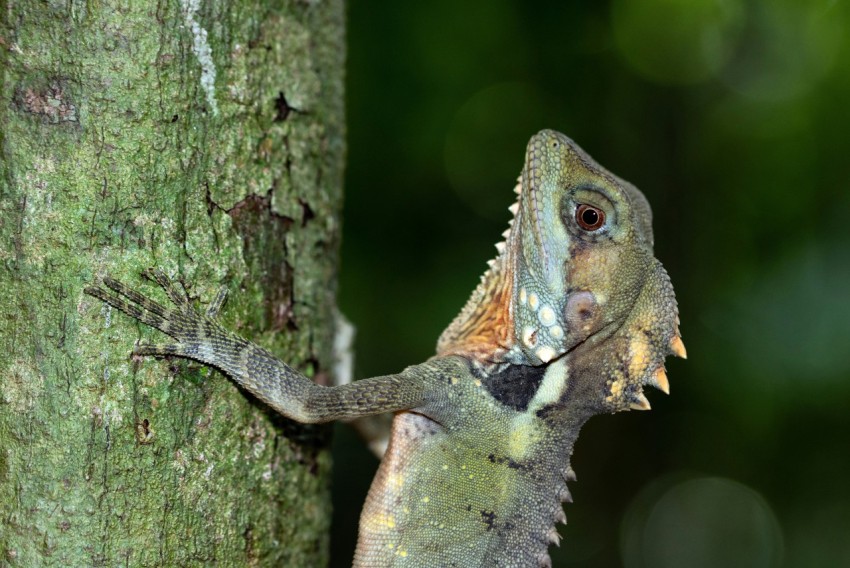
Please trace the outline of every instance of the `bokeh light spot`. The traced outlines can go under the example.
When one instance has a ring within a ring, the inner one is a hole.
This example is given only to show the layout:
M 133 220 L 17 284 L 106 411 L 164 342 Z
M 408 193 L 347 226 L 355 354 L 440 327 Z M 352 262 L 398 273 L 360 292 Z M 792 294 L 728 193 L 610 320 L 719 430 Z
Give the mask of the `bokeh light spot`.
M 723 72 L 724 80 L 734 89 L 744 95 L 761 100 L 782 100 L 798 96 L 808 91 L 833 67 L 845 33 L 845 18 L 841 17 L 839 4 L 833 0 L 816 0 L 801 3 L 797 0 L 761 0 L 750 7 L 744 40 L 736 51 L 734 59 Z
M 648 79 L 661 83 L 690 84 L 707 80 L 719 72 L 732 54 L 743 26 L 745 13 L 738 0 L 616 0 L 612 7 L 612 25 L 617 45 L 622 55 L 633 69 Z
M 622 536 L 622 555 L 625 568 L 717 568 L 770 568 L 781 565 L 783 552 L 783 538 L 779 524 L 769 505 L 757 492 L 738 482 L 724 478 L 706 477 L 688 480 L 670 485 L 666 482 L 655 483 L 636 499 L 624 521 Z

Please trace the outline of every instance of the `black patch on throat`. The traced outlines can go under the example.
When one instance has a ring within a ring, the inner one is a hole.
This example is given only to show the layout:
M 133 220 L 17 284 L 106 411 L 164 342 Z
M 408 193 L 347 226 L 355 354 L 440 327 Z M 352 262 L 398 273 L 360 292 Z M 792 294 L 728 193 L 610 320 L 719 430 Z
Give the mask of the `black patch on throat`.
M 519 411 L 525 411 L 538 389 L 548 366 L 507 365 L 504 369 L 481 380 L 492 397 L 504 405 Z

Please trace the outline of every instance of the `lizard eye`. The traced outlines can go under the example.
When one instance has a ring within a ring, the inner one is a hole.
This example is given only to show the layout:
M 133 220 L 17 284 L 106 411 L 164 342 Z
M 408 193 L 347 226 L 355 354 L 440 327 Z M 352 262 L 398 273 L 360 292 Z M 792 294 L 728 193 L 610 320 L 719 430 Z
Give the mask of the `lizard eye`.
M 576 221 L 581 228 L 587 231 L 593 231 L 598 229 L 604 225 L 605 221 L 605 213 L 601 209 L 585 204 L 580 204 L 576 207 L 575 214 Z

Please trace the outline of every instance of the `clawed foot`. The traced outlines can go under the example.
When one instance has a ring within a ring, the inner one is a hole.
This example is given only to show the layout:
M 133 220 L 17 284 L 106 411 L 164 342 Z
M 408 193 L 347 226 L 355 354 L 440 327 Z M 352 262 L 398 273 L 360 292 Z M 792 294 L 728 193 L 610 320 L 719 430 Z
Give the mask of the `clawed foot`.
M 212 331 L 220 326 L 213 321 L 218 315 L 227 295 L 226 287 L 220 290 L 206 311 L 206 315 L 201 315 L 192 307 L 188 296 L 180 286 L 174 284 L 162 270 L 150 268 L 144 271 L 142 275 L 146 278 L 157 283 L 166 293 L 174 306 L 167 307 L 139 293 L 120 282 L 109 277 L 104 278 L 103 284 L 115 294 L 99 286 L 85 287 L 84 292 L 124 312 L 143 323 L 159 330 L 175 339 L 178 343 L 160 344 L 141 342 L 135 346 L 133 354 L 143 356 L 193 356 L 204 339 L 210 337 Z

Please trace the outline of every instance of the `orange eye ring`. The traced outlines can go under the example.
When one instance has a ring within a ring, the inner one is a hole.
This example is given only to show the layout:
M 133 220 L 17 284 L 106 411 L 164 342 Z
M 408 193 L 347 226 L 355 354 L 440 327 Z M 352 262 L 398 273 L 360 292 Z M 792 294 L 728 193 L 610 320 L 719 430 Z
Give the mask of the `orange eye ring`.
M 578 225 L 583 229 L 587 231 L 595 231 L 604 225 L 605 221 L 605 214 L 603 210 L 593 206 L 585 204 L 580 204 L 576 207 L 575 214 L 575 219 Z

